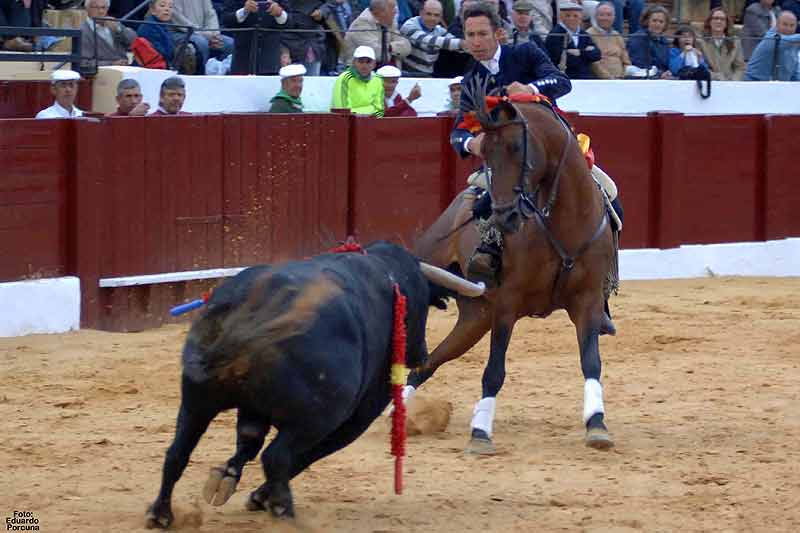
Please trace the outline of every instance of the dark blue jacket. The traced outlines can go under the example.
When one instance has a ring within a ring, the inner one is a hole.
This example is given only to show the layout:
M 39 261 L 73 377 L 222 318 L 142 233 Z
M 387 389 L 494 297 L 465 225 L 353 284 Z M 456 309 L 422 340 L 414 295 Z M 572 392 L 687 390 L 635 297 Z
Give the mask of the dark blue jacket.
M 173 64 L 175 51 L 175 47 L 173 39 L 166 27 L 155 24 L 140 24 L 137 32 L 138 36 L 146 39 L 163 57 L 171 68 Z M 152 15 L 145 17 L 145 21 L 158 23 L 161 22 Z
M 478 61 L 462 80 L 462 94 L 460 108 L 450 140 L 453 147 L 463 158 L 471 155 L 463 149 L 464 142 L 473 136 L 468 130 L 457 128 L 466 113 L 473 110 L 473 104 L 466 96 L 463 89 L 470 86 L 476 78 L 483 80 L 488 79 L 487 93 L 498 87 L 505 87 L 516 81 L 525 84 L 533 84 L 544 95 L 553 101 L 571 91 L 571 84 L 568 78 L 553 65 L 546 53 L 536 45 L 531 43 L 525 43 L 514 47 L 502 44 L 498 73 L 493 75 Z
M 591 68 L 591 64 L 601 59 L 601 53 L 589 34 L 583 29 L 579 30 L 577 48 L 574 44 L 566 29 L 560 24 L 556 24 L 546 38 L 545 46 L 551 62 L 558 66 L 565 49 L 564 45 L 567 44 L 566 49 L 580 49 L 580 56 L 566 54 L 566 75 L 571 79 L 595 79 L 596 77 Z
M 670 42 L 665 36 L 653 37 L 647 30 L 642 29 L 629 36 L 627 47 L 631 61 L 634 66 L 646 69 L 656 66 L 660 74 L 669 69 L 670 51 Z

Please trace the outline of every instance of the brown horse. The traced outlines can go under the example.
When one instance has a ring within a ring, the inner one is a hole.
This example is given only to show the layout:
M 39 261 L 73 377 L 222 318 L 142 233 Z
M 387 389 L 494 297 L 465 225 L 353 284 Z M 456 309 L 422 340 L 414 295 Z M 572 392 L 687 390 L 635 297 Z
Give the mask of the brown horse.
M 597 449 L 608 449 L 613 445 L 604 422 L 599 334 L 614 330 L 604 312 L 616 251 L 602 193 L 594 180 L 571 130 L 548 103 L 515 103 L 504 98 L 490 114 L 483 104 L 475 112 L 485 136 L 483 146 L 492 210 L 491 220 L 503 235 L 501 283 L 480 298 L 457 298 L 459 314 L 456 326 L 432 353 L 426 366 L 410 374 L 404 394 L 408 397 L 444 363 L 461 356 L 491 330 L 490 354 L 483 376 L 483 397 L 475 407 L 469 451 L 476 453 L 493 453 L 491 438 L 496 396 L 505 379 L 505 356 L 515 323 L 525 316 L 546 317 L 556 309 L 565 309 L 576 328 L 582 371 L 585 379 L 583 421 L 586 426 L 586 444 Z M 414 252 L 422 260 L 453 271 L 467 272 L 468 260 L 481 239 L 475 224 L 464 224 L 470 192 L 464 191 L 456 197 L 444 213 L 417 241 Z M 483 91 L 478 86 L 473 102 L 485 102 Z

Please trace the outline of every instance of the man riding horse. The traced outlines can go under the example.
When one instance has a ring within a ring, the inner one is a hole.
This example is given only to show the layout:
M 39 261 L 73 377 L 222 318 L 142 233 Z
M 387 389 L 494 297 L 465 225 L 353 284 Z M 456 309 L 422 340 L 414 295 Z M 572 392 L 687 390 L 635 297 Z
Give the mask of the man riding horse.
M 550 60 L 546 53 L 534 43 L 526 43 L 516 46 L 500 45 L 497 36 L 500 20 L 491 5 L 478 5 L 467 10 L 464 15 L 465 27 L 467 19 L 475 19 L 470 24 L 470 35 L 465 34 L 471 44 L 469 51 L 476 61 L 471 71 L 465 75 L 462 81 L 462 95 L 460 111 L 450 138 L 451 146 L 464 158 L 474 155 L 482 158 L 482 144 L 485 133 L 473 134 L 464 123 L 464 116 L 473 111 L 478 103 L 469 98 L 471 85 L 482 84 L 486 93 L 503 90 L 509 96 L 519 94 L 544 95 L 555 104 L 556 99 L 569 93 L 572 88 L 570 81 Z M 501 267 L 502 250 L 499 233 L 492 231 L 490 224 L 483 224 L 484 229 L 481 242 L 470 260 L 468 274 L 471 279 L 484 282 L 489 286 L 496 285 Z M 487 187 L 485 169 L 480 170 L 469 177 L 468 181 L 473 190 L 462 209 L 466 212 L 473 208 L 477 219 L 488 217 L 489 195 L 483 194 Z M 614 183 L 609 176 L 595 165 L 591 170 L 594 178 L 604 189 L 614 210 L 616 230 L 620 230 L 623 213 Z M 614 334 L 614 329 L 606 301 L 606 333 Z M 480 196 L 483 200 L 474 205 L 475 199 Z
M 475 155 L 485 160 L 484 171 L 470 177 L 471 187 L 457 195 L 445 212 L 415 241 L 414 254 L 432 264 L 495 284 L 482 298 L 457 298 L 459 313 L 455 327 L 432 353 L 426 365 L 410 372 L 403 397 L 409 398 L 442 364 L 462 356 L 491 330 L 490 352 L 482 379 L 482 397 L 473 411 L 469 452 L 493 453 L 492 428 L 498 394 L 504 382 L 506 353 L 515 323 L 525 316 L 545 317 L 563 308 L 576 328 L 584 386 L 583 422 L 586 428 L 586 445 L 605 450 L 613 445 L 604 422 L 599 335 L 614 331 L 604 306 L 616 283 L 616 242 L 607 211 L 608 200 L 591 174 L 578 140 L 552 102 L 572 89 L 569 81 L 534 44 L 528 43 L 514 47 L 498 44 L 499 18 L 493 6 L 482 4 L 467 8 L 463 16 L 467 48 L 477 62 L 463 80 L 460 112 L 450 141 L 461 156 Z

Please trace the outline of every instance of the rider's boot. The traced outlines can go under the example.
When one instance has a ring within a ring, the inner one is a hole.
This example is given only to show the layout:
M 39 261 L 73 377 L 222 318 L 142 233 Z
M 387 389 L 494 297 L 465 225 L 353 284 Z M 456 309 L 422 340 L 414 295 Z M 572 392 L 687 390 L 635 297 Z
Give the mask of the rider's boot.
M 483 282 L 489 289 L 498 286 L 500 282 L 500 274 L 502 266 L 502 252 L 497 244 L 492 243 L 482 242 L 475 251 L 469 261 L 467 269 L 467 275 L 468 279 L 474 282 Z
M 616 329 L 611 318 L 610 309 L 607 299 L 604 304 L 604 311 L 602 321 L 600 328 L 600 335 L 608 335 L 612 336 L 616 335 Z

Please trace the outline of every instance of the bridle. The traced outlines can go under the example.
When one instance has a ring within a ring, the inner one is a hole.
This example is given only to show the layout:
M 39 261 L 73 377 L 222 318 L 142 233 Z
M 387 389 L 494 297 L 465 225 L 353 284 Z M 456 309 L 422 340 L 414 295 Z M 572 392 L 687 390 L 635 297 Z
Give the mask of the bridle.
M 558 195 L 560 179 L 567 155 L 573 143 L 577 142 L 571 128 L 551 105 L 542 102 L 538 104 L 547 106 L 565 130 L 566 138 L 558 163 L 553 174 L 551 190 L 547 200 L 542 208 L 538 208 L 538 197 L 541 186 L 547 176 L 538 181 L 533 190 L 529 192 L 527 176 L 534 168 L 528 158 L 528 143 L 529 129 L 527 120 L 514 103 L 508 102 L 516 113 L 516 118 L 498 125 L 494 130 L 516 125 L 521 126 L 522 144 L 522 156 L 518 181 L 512 190 L 515 194 L 514 199 L 504 204 L 496 205 L 492 200 L 492 211 L 495 216 L 505 215 L 514 211 L 524 220 L 533 219 L 545 235 L 551 245 L 561 258 L 562 266 L 554 282 L 553 297 L 555 302 L 560 283 L 564 279 L 561 273 L 567 273 L 572 270 L 576 261 L 602 234 L 609 222 L 605 210 L 591 237 L 572 254 L 568 253 L 565 247 L 553 232 L 550 220 Z M 491 197 L 492 191 L 492 168 L 487 166 L 486 170 L 488 191 Z

